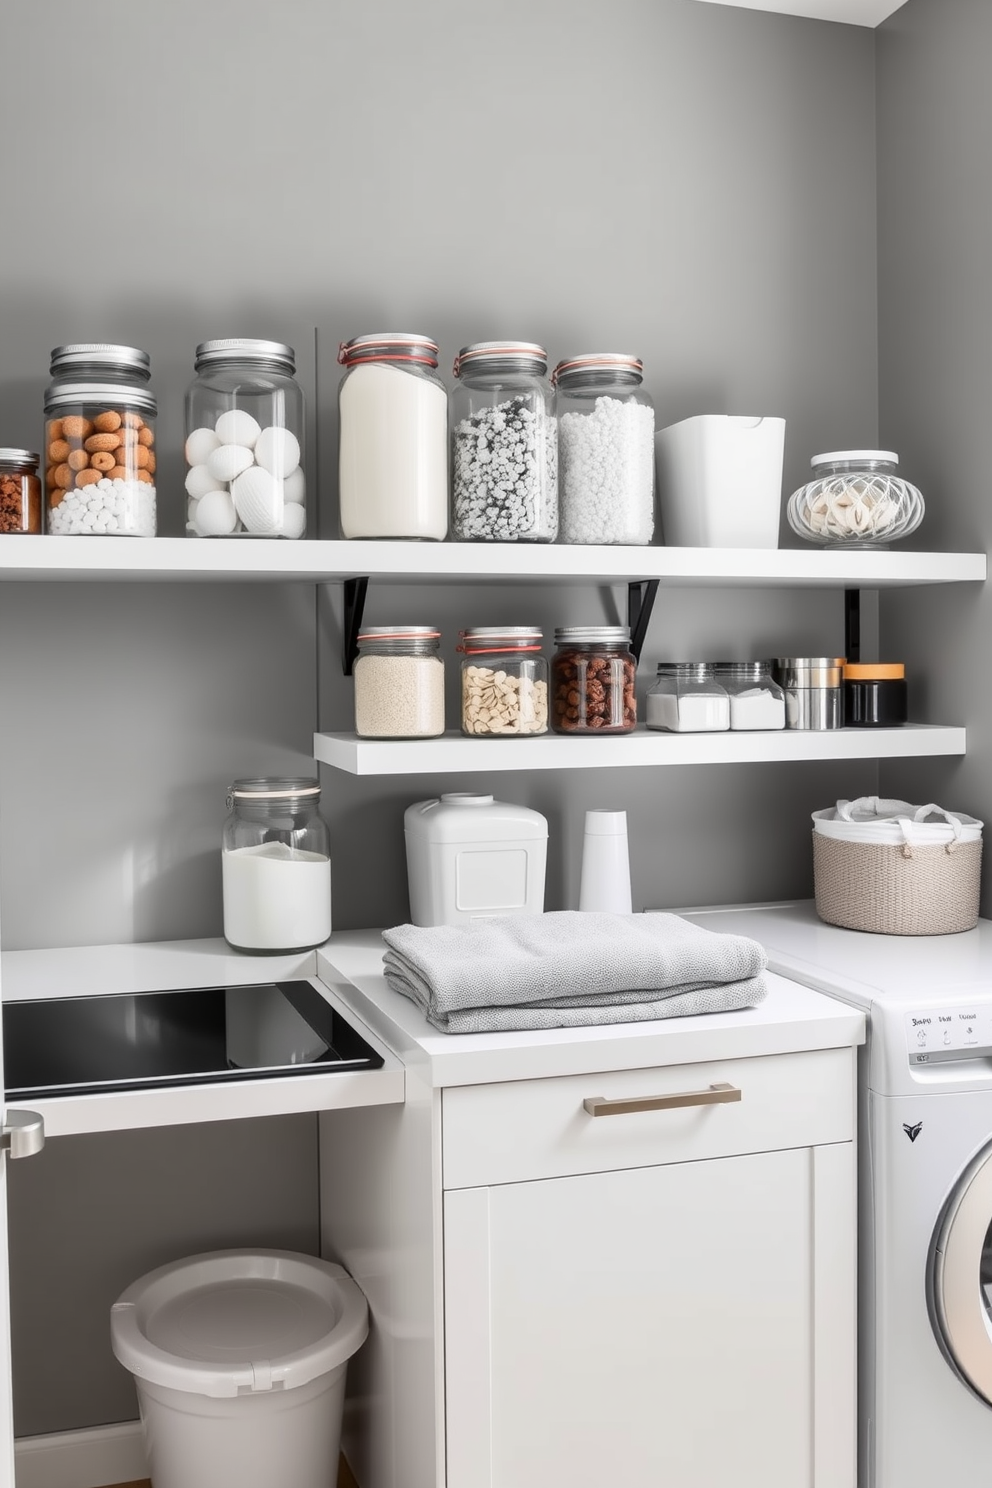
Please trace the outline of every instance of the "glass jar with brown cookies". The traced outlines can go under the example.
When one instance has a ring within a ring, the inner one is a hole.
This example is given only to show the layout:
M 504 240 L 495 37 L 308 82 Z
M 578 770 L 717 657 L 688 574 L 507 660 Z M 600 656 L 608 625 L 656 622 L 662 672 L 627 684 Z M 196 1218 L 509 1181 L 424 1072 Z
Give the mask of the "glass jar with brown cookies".
M 0 534 L 29 533 L 39 534 L 42 530 L 41 511 L 41 487 L 38 473 L 39 455 L 33 452 L 16 448 L 0 448 Z
M 555 632 L 556 651 L 551 664 L 551 698 L 550 719 L 553 730 L 561 734 L 622 734 L 632 732 L 636 725 L 635 658 L 630 648 L 630 632 L 626 626 L 600 626 L 596 627 L 558 627 Z
M 156 502 L 155 398 L 146 385 L 150 375 L 148 354 L 136 348 L 88 343 L 57 347 L 51 355 L 52 380 L 45 394 L 45 496 L 48 533 L 59 535 L 115 535 L 153 537 L 157 531 Z

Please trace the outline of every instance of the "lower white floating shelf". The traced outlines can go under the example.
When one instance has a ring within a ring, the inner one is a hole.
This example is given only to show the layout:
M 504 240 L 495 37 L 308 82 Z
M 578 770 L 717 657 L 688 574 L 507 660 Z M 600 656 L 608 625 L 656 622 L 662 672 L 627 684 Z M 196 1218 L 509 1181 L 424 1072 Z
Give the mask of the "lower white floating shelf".
M 417 774 L 651 766 L 893 758 L 964 755 L 967 731 L 962 727 L 907 725 L 890 729 L 845 729 L 823 732 L 798 730 L 668 734 L 640 729 L 627 736 L 575 738 L 550 734 L 532 738 L 470 738 L 454 731 L 432 740 L 368 740 L 346 733 L 319 733 L 314 735 L 314 756 L 318 762 L 358 775 Z

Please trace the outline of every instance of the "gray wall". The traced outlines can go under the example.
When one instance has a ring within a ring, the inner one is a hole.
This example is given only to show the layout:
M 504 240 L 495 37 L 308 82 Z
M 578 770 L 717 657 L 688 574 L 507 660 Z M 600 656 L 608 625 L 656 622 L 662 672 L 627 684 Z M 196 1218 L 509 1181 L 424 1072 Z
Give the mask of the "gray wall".
M 992 53 L 992 9 L 986 0 L 910 0 L 878 30 L 880 434 L 883 445 L 899 451 L 905 468 L 925 492 L 928 513 L 915 542 L 930 549 L 988 550 L 992 544 L 992 505 L 989 501 L 989 412 L 992 407 L 992 297 L 988 286 L 992 255 L 992 102 L 986 68 Z M 962 761 L 885 765 L 881 776 L 885 792 L 916 801 L 933 801 L 992 821 L 992 691 L 988 684 L 988 639 L 992 625 L 992 593 L 971 587 L 930 593 L 918 604 L 909 591 L 889 598 L 882 610 L 882 647 L 888 657 L 907 660 L 913 687 L 925 697 L 929 716 L 968 725 L 968 754 Z M 992 891 L 987 873 L 982 913 L 992 913 Z
M 335 349 L 340 338 L 393 325 L 436 335 L 446 376 L 455 350 L 468 340 L 516 334 L 546 342 L 553 357 L 603 347 L 642 355 L 661 424 L 700 412 L 768 413 L 787 417 L 786 490 L 801 482 L 814 450 L 876 440 L 874 38 L 868 30 L 673 0 L 509 0 L 485 14 L 456 0 L 169 1 L 91 0 L 84 19 L 71 0 L 7 0 L 0 21 L 8 67 L 0 97 L 2 193 L 18 230 L 5 234 L 0 322 L 0 443 L 37 445 L 49 348 L 72 338 L 128 341 L 149 349 L 160 406 L 162 532 L 181 531 L 181 399 L 198 339 L 235 334 L 274 336 L 295 343 L 316 416 L 320 533 L 335 536 Z M 220 933 L 216 851 L 226 783 L 236 774 L 305 767 L 315 716 L 329 729 L 351 726 L 351 689 L 338 672 L 340 594 L 294 587 L 9 585 L 0 596 L 0 790 L 3 939 L 11 947 Z M 546 810 L 553 835 L 548 907 L 572 903 L 583 808 L 606 804 L 634 811 L 634 896 L 644 906 L 746 899 L 809 892 L 808 812 L 876 786 L 874 765 L 515 775 L 461 781 Z M 13 1289 L 30 1303 L 14 1330 L 19 1429 L 40 1431 L 113 1417 L 121 1384 L 106 1347 L 75 1313 L 36 1308 L 50 1256 L 34 1240 L 46 1222 L 23 1182 L 12 1183 Z M 843 639 L 839 596 L 674 591 L 660 600 L 645 652 L 646 672 L 662 656 L 836 649 Z M 440 779 L 361 781 L 324 771 L 325 805 L 334 840 L 336 925 L 380 924 L 405 917 L 401 809 L 443 787 Z M 196 1196 L 213 1161 L 189 1151 L 165 1207 L 143 1134 L 127 1167 L 128 1224 L 78 1227 L 58 1259 L 70 1290 L 99 1271 L 103 1303 L 159 1254 L 179 1254 L 202 1243 Z M 608 615 L 618 596 L 593 589 L 372 589 L 368 620 L 440 623 L 449 662 L 459 626 L 507 621 L 553 624 Z M 78 1194 L 118 1211 L 120 1194 L 105 1183 L 118 1149 L 100 1137 L 63 1148 Z M 72 76 L 88 80 L 84 100 L 45 98 L 45 70 L 56 36 L 72 49 Z M 49 1393 L 38 1361 L 52 1349 L 89 1362 L 85 1409 L 67 1381 Z M 265 1198 L 231 1160 L 247 1235 L 264 1230 Z M 298 1211 L 315 1199 L 314 1164 L 293 1173 Z M 217 1134 L 235 1153 L 241 1131 Z

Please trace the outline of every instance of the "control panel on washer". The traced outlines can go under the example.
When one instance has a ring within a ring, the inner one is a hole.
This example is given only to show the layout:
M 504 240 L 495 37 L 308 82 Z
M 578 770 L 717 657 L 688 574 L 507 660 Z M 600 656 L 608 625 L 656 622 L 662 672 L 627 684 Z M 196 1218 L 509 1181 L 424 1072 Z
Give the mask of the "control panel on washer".
M 992 1004 L 983 1004 L 957 1007 L 942 1007 L 932 1011 L 920 1010 L 904 1015 L 910 1065 L 924 1065 L 955 1060 L 992 1057 Z

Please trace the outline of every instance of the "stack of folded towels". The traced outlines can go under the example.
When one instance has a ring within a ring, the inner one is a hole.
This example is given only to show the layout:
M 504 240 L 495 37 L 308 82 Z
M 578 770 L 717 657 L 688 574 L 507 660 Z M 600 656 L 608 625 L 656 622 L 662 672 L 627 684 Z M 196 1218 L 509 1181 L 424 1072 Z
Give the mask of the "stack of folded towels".
M 389 987 L 413 1000 L 436 1028 L 449 1033 L 489 1032 L 642 1021 L 755 1007 L 767 995 L 763 974 L 767 959 L 761 945 L 748 938 L 711 932 L 672 914 L 617 914 L 563 911 L 541 915 L 487 919 L 456 926 L 420 927 L 407 924 L 382 932 L 385 943 L 384 972 Z

